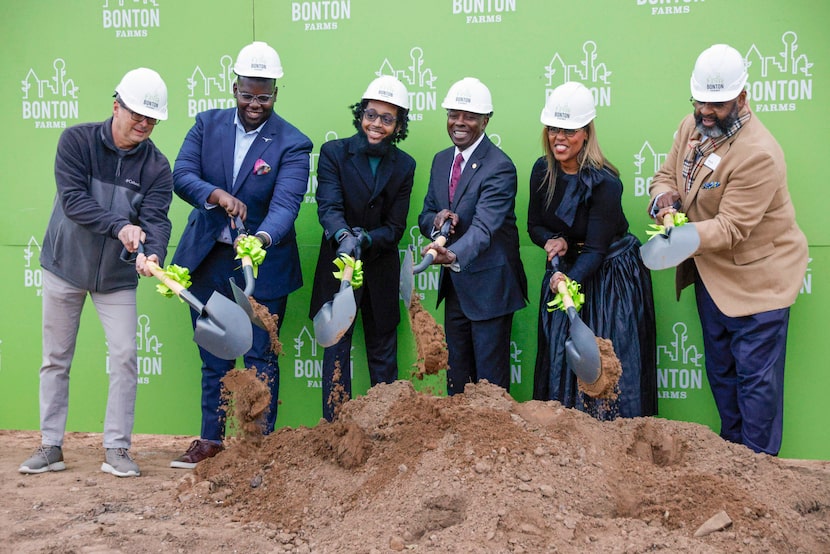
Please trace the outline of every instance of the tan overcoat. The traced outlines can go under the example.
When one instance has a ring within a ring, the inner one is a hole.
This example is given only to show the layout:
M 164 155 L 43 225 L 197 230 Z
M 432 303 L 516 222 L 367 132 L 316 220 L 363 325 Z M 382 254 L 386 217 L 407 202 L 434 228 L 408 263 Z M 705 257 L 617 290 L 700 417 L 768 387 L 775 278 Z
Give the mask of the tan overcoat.
M 688 194 L 684 191 L 683 162 L 691 141 L 698 138 L 693 115 L 687 116 L 681 123 L 671 150 L 665 162 L 655 176 L 649 188 L 652 204 L 657 194 L 676 190 L 681 196 L 682 210 L 696 227 L 701 239 L 698 251 L 676 269 L 676 289 L 679 300 L 681 290 L 694 281 L 694 266 L 719 309 L 729 317 L 738 317 L 786 307 L 793 304 L 801 287 L 808 261 L 807 240 L 795 221 L 795 213 L 788 189 L 784 154 L 776 140 L 753 113 L 741 130 L 715 151 L 716 157 L 700 168 Z

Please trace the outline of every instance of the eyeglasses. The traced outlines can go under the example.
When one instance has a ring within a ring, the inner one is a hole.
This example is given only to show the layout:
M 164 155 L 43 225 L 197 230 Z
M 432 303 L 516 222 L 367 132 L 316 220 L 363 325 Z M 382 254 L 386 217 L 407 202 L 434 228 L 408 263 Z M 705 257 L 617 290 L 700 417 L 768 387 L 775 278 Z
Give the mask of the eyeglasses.
M 148 117 L 138 113 L 130 109 L 124 104 L 122 100 L 118 99 L 119 105 L 130 114 L 132 121 L 137 122 L 141 122 L 146 121 L 148 125 L 153 126 L 157 125 L 160 120 L 156 118 Z
M 702 108 L 707 105 L 712 109 L 716 110 L 720 110 L 727 106 L 731 101 L 727 102 L 704 102 L 695 100 L 692 96 L 689 100 L 696 109 Z
M 556 137 L 561 131 L 566 137 L 570 138 L 574 136 L 581 129 L 568 129 L 557 127 L 551 126 L 547 126 L 547 131 L 550 137 Z
M 261 106 L 267 103 L 275 96 L 275 92 L 269 95 L 254 95 L 249 93 L 241 92 L 237 91 L 236 95 L 238 99 L 239 99 L 246 103 L 252 103 L 255 99 Z
M 363 115 L 368 121 L 372 122 L 379 118 L 383 125 L 390 126 L 394 124 L 397 120 L 397 117 L 387 114 L 380 114 L 374 110 L 371 109 L 364 111 Z

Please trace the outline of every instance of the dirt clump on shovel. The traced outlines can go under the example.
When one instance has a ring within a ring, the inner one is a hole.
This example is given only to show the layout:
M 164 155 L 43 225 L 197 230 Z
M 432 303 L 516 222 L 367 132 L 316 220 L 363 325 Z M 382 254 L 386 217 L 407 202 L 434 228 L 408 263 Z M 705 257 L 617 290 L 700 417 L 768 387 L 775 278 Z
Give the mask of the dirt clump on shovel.
M 409 310 L 409 316 L 412 330 L 416 341 L 417 353 L 416 371 L 412 374 L 414 378 L 423 379 L 425 375 L 436 375 L 440 370 L 448 368 L 448 351 L 444 331 L 434 318 L 421 304 L 417 295 L 413 293 Z
M 271 314 L 267 307 L 259 303 L 251 296 L 248 297 L 254 313 L 262 322 L 270 338 L 270 344 L 272 352 L 276 355 L 281 355 L 283 346 L 279 338 L 278 330 L 279 316 Z
M 578 389 L 585 394 L 593 398 L 598 398 L 613 402 L 619 397 L 619 380 L 622 373 L 622 366 L 614 351 L 612 340 L 599 337 L 595 337 L 600 353 L 601 370 L 598 379 L 593 383 L 586 383 L 577 377 Z
M 262 376 L 258 375 L 255 368 L 249 369 L 234 369 L 230 371 L 221 379 L 222 387 L 222 401 L 226 414 L 226 420 L 231 433 L 240 438 L 243 442 L 254 445 L 259 445 L 263 439 L 264 420 L 271 401 L 271 394 L 269 385 Z

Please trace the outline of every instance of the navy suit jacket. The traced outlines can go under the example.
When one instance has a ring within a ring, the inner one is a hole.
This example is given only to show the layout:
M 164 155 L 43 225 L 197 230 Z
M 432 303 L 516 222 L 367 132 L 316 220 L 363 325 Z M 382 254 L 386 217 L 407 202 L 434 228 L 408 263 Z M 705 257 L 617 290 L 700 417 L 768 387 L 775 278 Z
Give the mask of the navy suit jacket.
M 515 166 L 509 157 L 484 136 L 466 164 L 458 183 L 452 204 L 449 200 L 448 184 L 455 148 L 451 147 L 436 154 L 433 161 L 427 193 L 419 220 L 420 231 L 428 238 L 433 230 L 434 216 L 441 210 L 447 208 L 459 215 L 459 221 L 446 246 L 456 254 L 461 271 L 455 272 L 447 268 L 441 267 L 438 303 L 444 298 L 445 280 L 451 279 L 466 317 L 476 322 L 506 315 L 524 307 L 527 300 L 527 281 L 519 253 L 519 242 L 515 211 L 515 198 L 517 190 L 517 176 Z
M 316 195 L 318 206 L 318 215 L 323 231 L 313 286 L 310 314 L 312 318 L 324 303 L 330 300 L 339 288 L 339 282 L 331 276 L 336 267 L 332 263 L 336 255 L 335 233 L 342 228 L 363 227 L 371 236 L 371 246 L 363 251 L 364 285 L 356 291 L 356 295 L 369 294 L 378 330 L 385 331 L 394 328 L 400 320 L 399 291 L 400 259 L 398 245 L 405 231 L 415 168 L 415 159 L 393 145 L 379 163 L 376 176 L 372 173 L 367 155 L 359 150 L 360 141 L 357 134 L 349 138 L 326 142 L 321 149 L 317 169 L 318 185 Z
M 174 166 L 173 176 L 175 193 L 193 206 L 172 262 L 196 272 L 230 220 L 221 206 L 208 210 L 205 206 L 208 197 L 215 188 L 224 189 L 247 205 L 246 229 L 251 235 L 262 230 L 271 236 L 272 242 L 258 271 L 255 296 L 264 299 L 275 299 L 286 295 L 302 286 L 302 278 L 294 224 L 307 187 L 309 171 L 309 156 L 313 143 L 296 128 L 274 113 L 268 119 L 250 148 L 239 170 L 237 181 L 233 183 L 233 159 L 236 130 L 234 123 L 235 108 L 207 111 L 197 114 L 195 124 L 187 134 Z M 261 175 L 254 174 L 254 164 L 260 158 L 272 168 L 269 172 Z

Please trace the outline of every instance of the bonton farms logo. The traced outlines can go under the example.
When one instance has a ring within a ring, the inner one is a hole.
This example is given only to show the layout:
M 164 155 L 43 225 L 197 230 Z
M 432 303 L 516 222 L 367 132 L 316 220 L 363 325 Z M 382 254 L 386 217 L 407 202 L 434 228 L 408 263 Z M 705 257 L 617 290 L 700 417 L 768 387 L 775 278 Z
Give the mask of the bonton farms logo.
M 317 172 L 317 168 L 319 157 L 319 151 L 315 150 L 309 154 L 309 168 L 310 168 L 308 180 L 307 189 L 304 195 L 304 203 L 311 204 L 316 204 L 316 192 L 318 184 Z M 328 131 L 325 135 L 323 143 L 337 139 L 339 135 L 334 131 Z
M 137 322 L 136 342 L 137 348 L 137 380 L 138 384 L 150 384 L 153 377 L 161 377 L 163 373 L 163 359 L 161 349 L 163 345 L 159 340 L 158 337 L 150 332 L 150 317 L 145 314 L 139 314 Z M 110 374 L 110 359 L 109 352 L 107 352 L 106 361 L 106 373 Z
M 291 2 L 291 22 L 299 22 L 303 24 L 305 31 L 325 31 L 338 29 L 338 24 L 344 20 L 349 20 L 351 16 L 351 0 L 323 0 L 319 1 Z
M 294 360 L 294 379 L 305 381 L 307 388 L 322 388 L 322 371 L 323 363 L 322 359 L 318 358 L 318 348 L 319 346 L 312 333 L 307 326 L 303 326 L 299 334 L 294 340 L 295 359 Z
M 749 48 L 745 57 L 748 65 L 749 78 L 746 87 L 753 110 L 757 112 L 795 112 L 798 102 L 812 100 L 812 68 L 814 64 L 810 62 L 806 54 L 799 54 L 798 38 L 795 32 L 787 31 L 781 37 L 779 46 L 761 48 L 754 43 Z
M 78 94 L 79 88 L 72 79 L 67 77 L 66 64 L 65 60 L 57 57 L 52 64 L 51 74 L 44 72 L 39 74 L 34 68 L 30 68 L 25 77 L 21 82 L 23 95 L 22 102 L 22 119 L 27 120 L 33 120 L 36 128 L 66 128 L 68 119 L 77 120 L 79 111 Z
M 32 235 L 23 251 L 24 266 L 23 271 L 23 286 L 28 289 L 34 289 L 36 296 L 42 296 L 42 269 L 37 261 L 41 251 L 41 247 L 37 240 Z
M 188 117 L 193 118 L 198 113 L 210 109 L 219 109 L 235 107 L 236 104 L 232 94 L 232 89 L 235 76 L 233 69 L 233 58 L 227 54 L 220 57 L 217 63 L 213 64 L 206 73 L 198 64 L 194 69 L 187 81 L 187 87 L 189 91 L 187 101 L 187 109 Z
M 688 328 L 684 322 L 676 322 L 672 328 L 674 339 L 669 345 L 657 345 L 657 376 L 658 398 L 665 399 L 687 399 L 689 390 L 702 390 L 703 373 L 701 360 L 704 356 L 696 344 L 689 344 Z
M 423 112 L 437 110 L 437 97 L 435 83 L 437 79 L 430 68 L 424 66 L 424 52 L 421 47 L 415 46 L 409 51 L 410 59 L 409 64 L 406 68 L 400 69 L 387 58 L 383 60 L 379 69 L 375 72 L 375 76 L 392 75 L 402 82 L 408 90 L 410 106 L 409 120 L 423 120 Z
M 610 77 L 612 73 L 607 67 L 605 63 L 598 60 L 598 47 L 596 41 L 588 40 L 582 46 L 581 59 L 570 64 L 559 52 L 555 52 L 548 65 L 544 67 L 547 80 L 546 89 L 546 99 L 558 85 L 571 81 L 578 81 L 591 90 L 597 107 L 611 106 L 611 96 Z
M 666 160 L 667 154 L 656 152 L 649 142 L 645 141 L 639 151 L 633 156 L 635 168 L 634 177 L 634 197 L 640 197 L 647 196 L 649 187 L 655 174 Z
M 453 15 L 464 15 L 466 24 L 489 23 L 501 23 L 503 14 L 511 12 L 516 12 L 516 0 L 450 0 L 452 4 L 452 11 Z
M 637 6 L 645 7 L 649 9 L 652 16 L 661 15 L 683 15 L 691 13 L 691 6 L 704 3 L 706 0 L 636 0 Z
M 113 29 L 117 38 L 139 38 L 148 37 L 148 29 L 160 27 L 160 11 L 157 0 L 105 0 L 102 9 L 102 24 L 104 29 Z

